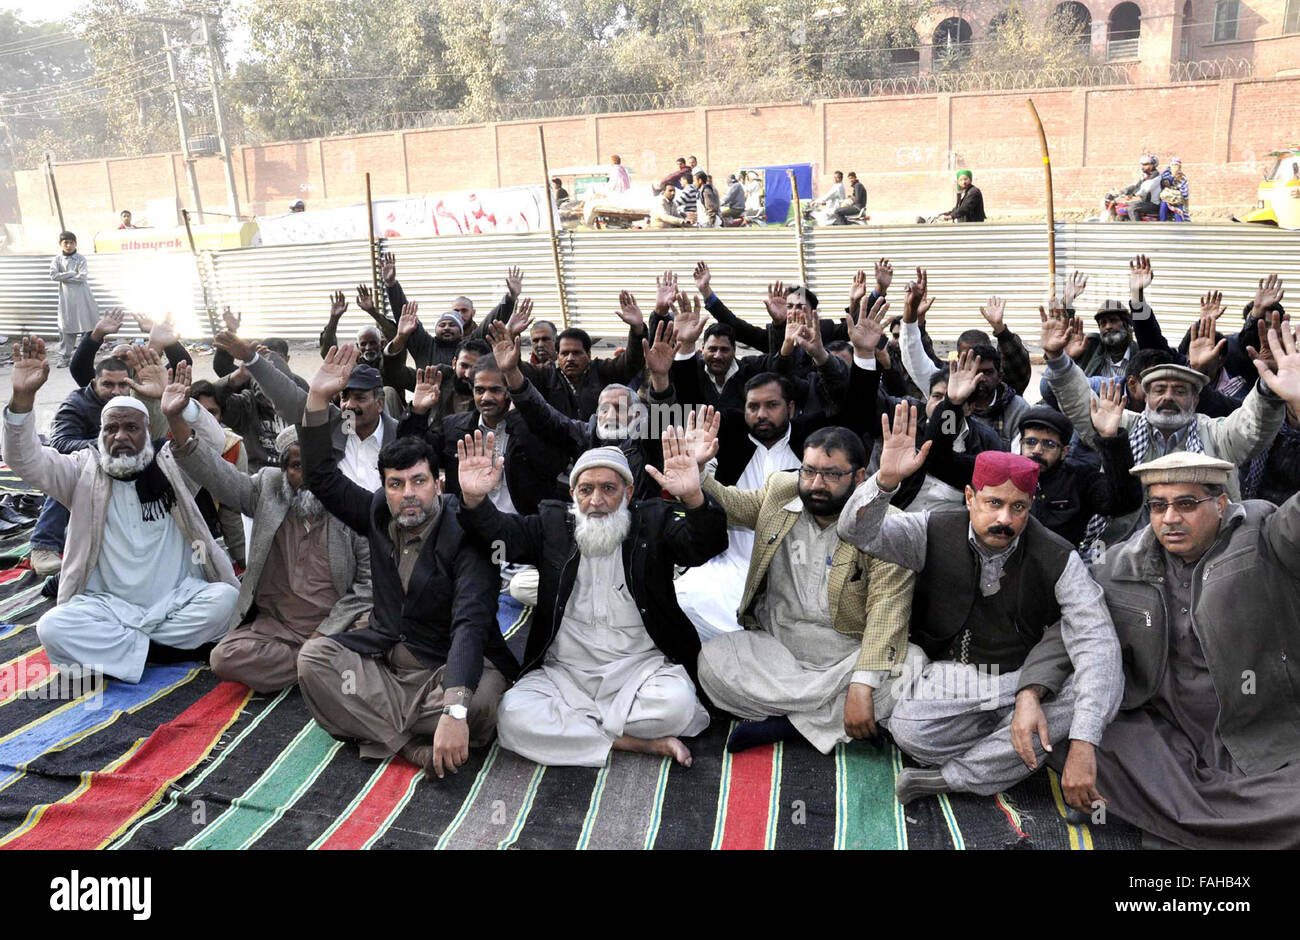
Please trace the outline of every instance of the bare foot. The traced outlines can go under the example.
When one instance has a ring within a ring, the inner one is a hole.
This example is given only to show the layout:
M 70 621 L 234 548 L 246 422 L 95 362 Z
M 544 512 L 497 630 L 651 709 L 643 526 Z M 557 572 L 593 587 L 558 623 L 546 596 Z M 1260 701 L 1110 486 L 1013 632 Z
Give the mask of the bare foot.
M 652 739 L 642 739 L 624 734 L 612 744 L 613 749 L 642 753 L 658 754 L 672 758 L 685 767 L 691 767 L 692 757 L 688 748 L 677 737 L 663 737 Z

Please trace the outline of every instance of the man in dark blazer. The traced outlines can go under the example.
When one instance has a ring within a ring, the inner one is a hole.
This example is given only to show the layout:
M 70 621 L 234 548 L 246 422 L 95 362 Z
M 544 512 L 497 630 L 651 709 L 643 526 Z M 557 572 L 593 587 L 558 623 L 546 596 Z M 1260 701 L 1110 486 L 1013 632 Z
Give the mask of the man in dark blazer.
M 458 499 L 442 495 L 428 446 L 421 437 L 401 438 L 386 445 L 377 462 L 384 481 L 381 491 L 372 494 L 345 477 L 332 460 L 327 405 L 347 385 L 357 357 L 354 347 L 329 352 L 311 383 L 299 436 L 306 483 L 329 511 L 369 540 L 375 603 L 368 628 L 307 641 L 298 657 L 298 675 L 303 697 L 316 720 L 336 738 L 359 741 L 362 757 L 386 758 L 396 753 L 441 778 L 447 769 L 455 772 L 468 758 L 468 747 L 488 744 L 494 732 L 500 696 L 518 669 L 499 631 L 496 616 L 499 574 L 487 551 L 466 543 L 457 517 Z

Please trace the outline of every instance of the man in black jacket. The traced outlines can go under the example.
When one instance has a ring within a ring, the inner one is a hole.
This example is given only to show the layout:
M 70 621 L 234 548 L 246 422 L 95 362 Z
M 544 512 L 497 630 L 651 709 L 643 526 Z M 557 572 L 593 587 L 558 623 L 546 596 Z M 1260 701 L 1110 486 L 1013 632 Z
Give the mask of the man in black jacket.
M 1098 432 L 1097 449 L 1101 466 L 1067 463 L 1073 429 L 1067 416 L 1044 405 L 1027 410 L 1017 428 L 1020 455 L 1035 461 L 1041 469 L 1030 515 L 1076 547 L 1083 539 L 1089 520 L 1095 515 L 1121 515 L 1136 511 L 1142 502 L 1141 484 L 1129 472 L 1134 464 L 1126 430 L 1119 426 L 1125 400 L 1118 383 L 1106 382 L 1093 405 L 1093 423 Z M 926 436 L 935 442 L 926 461 L 926 470 L 953 487 L 969 487 L 976 458 L 974 454 L 953 452 L 952 443 L 960 412 L 977 375 L 973 353 L 967 351 L 950 374 L 947 397 L 928 423 Z
M 485 550 L 467 543 L 458 520 L 458 500 L 441 494 L 428 445 L 420 438 L 403 438 L 384 446 L 378 461 L 384 486 L 372 494 L 345 477 L 332 460 L 327 405 L 347 384 L 358 355 L 352 346 L 329 352 L 311 383 L 299 438 L 306 484 L 332 514 L 369 540 L 374 601 L 368 628 L 305 642 L 298 659 L 299 684 L 308 707 L 320 725 L 336 738 L 359 741 L 362 757 L 386 758 L 396 753 L 441 778 L 447 769 L 455 773 L 468 758 L 468 747 L 485 745 L 493 735 L 500 696 L 518 670 L 496 622 L 498 571 Z
M 942 218 L 957 222 L 986 222 L 982 193 L 973 183 L 972 172 L 966 168 L 957 172 L 956 179 L 959 190 L 957 202 L 951 210 L 943 214 Z
M 632 474 L 621 451 L 608 446 L 584 452 L 571 472 L 572 506 L 544 500 L 537 515 L 502 514 L 487 496 L 498 485 L 502 470 L 490 438 L 477 433 L 458 444 L 462 525 L 482 543 L 503 546 L 507 559 L 539 567 L 539 601 L 527 644 L 522 677 L 502 698 L 499 729 L 503 746 L 539 763 L 598 767 L 606 764 L 611 748 L 666 755 L 689 767 L 692 755 L 678 737 L 700 734 L 710 719 L 695 695 L 695 670 L 700 644 L 693 627 L 676 603 L 673 587 L 674 565 L 698 565 L 726 547 L 726 516 L 717 503 L 703 496 L 696 460 L 688 454 L 684 433 L 672 428 L 663 435 L 665 470 L 647 469 L 656 482 L 681 502 L 680 507 L 660 499 L 632 501 Z

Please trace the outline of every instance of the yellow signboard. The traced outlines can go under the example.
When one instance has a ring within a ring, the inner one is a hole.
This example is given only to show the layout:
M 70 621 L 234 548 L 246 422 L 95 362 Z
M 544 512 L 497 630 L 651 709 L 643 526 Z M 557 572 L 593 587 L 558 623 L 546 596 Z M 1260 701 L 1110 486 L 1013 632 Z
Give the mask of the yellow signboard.
M 112 230 L 95 235 L 94 248 L 96 253 L 189 251 L 189 244 L 185 227 L 170 228 L 144 228 Z M 251 245 L 259 229 L 255 221 L 238 224 L 192 225 L 196 250 L 217 250 L 247 247 Z

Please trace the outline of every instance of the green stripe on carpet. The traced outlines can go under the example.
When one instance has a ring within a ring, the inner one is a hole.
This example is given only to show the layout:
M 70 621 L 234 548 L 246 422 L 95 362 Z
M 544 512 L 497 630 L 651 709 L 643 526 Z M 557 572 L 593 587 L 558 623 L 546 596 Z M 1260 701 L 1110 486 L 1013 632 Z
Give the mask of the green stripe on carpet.
M 894 765 L 891 753 L 859 742 L 838 745 L 835 750 L 837 819 L 835 845 L 836 849 L 899 849 L 894 788 Z

